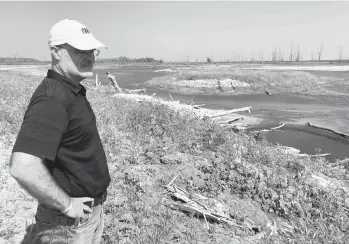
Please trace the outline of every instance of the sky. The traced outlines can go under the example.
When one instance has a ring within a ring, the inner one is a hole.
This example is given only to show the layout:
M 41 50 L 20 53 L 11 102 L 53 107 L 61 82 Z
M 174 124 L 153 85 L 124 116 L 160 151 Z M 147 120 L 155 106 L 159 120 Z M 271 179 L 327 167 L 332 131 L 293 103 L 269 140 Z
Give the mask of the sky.
M 101 51 L 101 58 L 107 58 L 123 56 L 132 58 L 151 57 L 168 61 L 202 61 L 209 57 L 216 61 L 233 60 L 238 57 L 248 59 L 271 59 L 273 50 L 278 49 L 284 53 L 285 60 L 289 57 L 290 47 L 299 47 L 304 60 L 310 60 L 313 53 L 314 58 L 322 45 L 323 53 L 321 59 L 338 59 L 342 52 L 342 59 L 349 58 L 349 2 L 330 2 L 298 1 L 288 2 L 282 1 L 258 2 L 242 1 L 227 1 L 177 2 L 163 1 L 148 2 L 144 1 L 136 2 L 121 2 L 117 1 L 95 2 L 88 1 L 68 2 L 0 2 L 0 57 L 27 57 L 43 60 L 49 60 L 48 38 L 51 27 L 59 21 L 66 18 L 76 20 L 84 24 L 94 36 L 109 48 Z

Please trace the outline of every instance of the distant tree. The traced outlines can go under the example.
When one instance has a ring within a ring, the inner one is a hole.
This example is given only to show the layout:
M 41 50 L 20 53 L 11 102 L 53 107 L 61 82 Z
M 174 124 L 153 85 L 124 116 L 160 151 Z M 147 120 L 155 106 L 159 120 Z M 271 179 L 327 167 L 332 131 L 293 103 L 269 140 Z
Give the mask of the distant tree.
M 300 46 L 298 44 L 296 51 L 295 50 L 294 60 L 297 62 L 299 62 L 303 60 L 300 50 Z
M 322 43 L 317 51 L 318 60 L 320 61 L 323 53 L 324 48 L 323 43 Z
M 212 61 L 213 60 L 209 57 L 207 57 L 206 60 L 207 63 L 211 63 Z
M 280 48 L 278 51 L 279 56 L 278 59 L 280 61 L 284 61 L 284 51 L 280 51 L 282 50 Z
M 294 61 L 294 46 L 293 42 L 290 42 L 290 48 L 289 57 L 289 61 L 292 62 Z
M 278 55 L 278 50 L 276 49 L 274 50 L 273 51 L 272 56 L 272 60 L 273 62 L 277 61 Z
M 264 52 L 260 52 L 260 61 L 263 62 L 263 57 L 264 59 L 263 53 Z
M 342 60 L 343 50 L 342 46 L 340 46 L 339 55 L 339 60 Z

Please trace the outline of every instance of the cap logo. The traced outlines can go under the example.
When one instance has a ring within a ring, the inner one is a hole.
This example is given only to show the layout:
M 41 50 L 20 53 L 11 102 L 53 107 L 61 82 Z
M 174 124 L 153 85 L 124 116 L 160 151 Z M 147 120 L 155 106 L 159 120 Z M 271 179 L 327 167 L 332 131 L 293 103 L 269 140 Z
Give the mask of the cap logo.
M 83 34 L 88 34 L 89 32 L 87 28 L 82 28 L 81 30 Z

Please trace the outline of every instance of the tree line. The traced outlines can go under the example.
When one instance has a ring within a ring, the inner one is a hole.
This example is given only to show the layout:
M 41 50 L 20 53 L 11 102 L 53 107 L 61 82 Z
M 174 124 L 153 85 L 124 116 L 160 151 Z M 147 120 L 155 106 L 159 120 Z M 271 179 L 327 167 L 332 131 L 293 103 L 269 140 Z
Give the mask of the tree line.
M 36 59 L 31 58 L 27 58 L 7 57 L 0 57 L 0 64 L 4 64 L 8 65 L 15 64 L 42 64 L 46 63 L 44 61 L 40 61 Z
M 97 59 L 96 62 L 101 63 L 111 63 L 115 62 L 122 63 L 159 63 L 164 63 L 164 61 L 162 59 L 158 60 L 150 57 L 140 58 L 130 58 L 123 56 L 121 56 L 117 58 L 107 58 Z
M 287 52 L 284 48 L 277 48 L 273 49 L 271 55 L 268 56 L 265 52 L 260 52 L 256 55 L 252 53 L 251 55 L 246 55 L 245 53 L 233 52 L 229 58 L 225 58 L 224 60 L 220 59 L 220 62 L 266 62 L 270 61 L 275 62 L 300 62 L 304 61 L 304 60 L 300 45 L 296 45 L 292 42 L 290 42 L 290 46 Z M 319 47 L 314 50 L 310 52 L 310 59 L 307 59 L 307 61 L 326 61 L 323 58 L 324 49 L 324 45 L 322 42 Z M 345 60 L 343 55 L 344 53 L 342 45 L 341 47 L 340 45 L 337 58 L 327 61 L 341 61 Z M 213 61 L 212 57 L 208 56 L 206 59 L 206 63 L 216 62 L 217 60 Z M 186 59 L 189 60 L 189 58 Z

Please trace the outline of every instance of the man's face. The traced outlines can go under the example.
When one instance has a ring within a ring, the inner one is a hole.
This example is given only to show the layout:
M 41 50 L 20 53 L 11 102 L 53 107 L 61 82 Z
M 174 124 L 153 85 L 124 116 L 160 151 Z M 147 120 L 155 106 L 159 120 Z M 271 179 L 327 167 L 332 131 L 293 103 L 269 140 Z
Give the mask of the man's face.
M 65 44 L 58 46 L 60 55 L 60 59 L 59 64 L 62 70 L 67 74 L 68 78 L 74 81 L 80 81 L 86 78 L 92 77 L 93 75 L 92 69 L 95 61 L 95 57 L 94 50 L 83 51 L 76 49 L 68 44 Z

